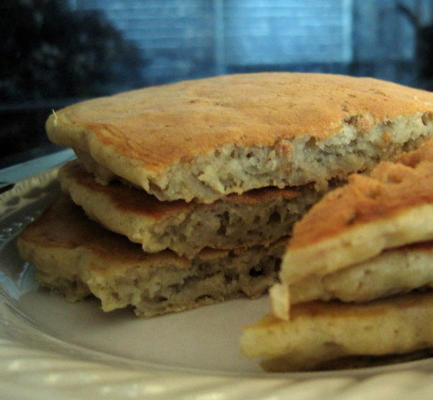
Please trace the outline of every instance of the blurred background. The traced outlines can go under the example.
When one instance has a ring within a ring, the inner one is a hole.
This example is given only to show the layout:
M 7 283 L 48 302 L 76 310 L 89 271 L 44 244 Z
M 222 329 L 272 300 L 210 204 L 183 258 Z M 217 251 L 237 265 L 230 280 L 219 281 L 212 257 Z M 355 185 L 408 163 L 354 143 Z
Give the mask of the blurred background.
M 44 123 L 50 111 L 86 98 L 109 94 L 133 88 L 229 73 L 267 71 L 308 71 L 341 73 L 359 76 L 372 76 L 433 91 L 433 0 L 146 0 L 0 0 L 0 168 L 59 150 L 45 139 Z

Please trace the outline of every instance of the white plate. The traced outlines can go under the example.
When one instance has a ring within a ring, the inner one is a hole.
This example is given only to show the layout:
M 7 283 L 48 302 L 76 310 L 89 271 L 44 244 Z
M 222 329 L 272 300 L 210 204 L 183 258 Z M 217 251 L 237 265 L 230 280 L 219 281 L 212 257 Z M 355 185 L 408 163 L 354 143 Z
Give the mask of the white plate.
M 317 373 L 271 374 L 263 372 L 255 361 L 247 360 L 240 354 L 238 342 L 242 327 L 257 320 L 267 309 L 267 299 L 232 301 L 191 311 L 146 320 L 138 319 L 129 311 L 121 311 L 105 314 L 100 311 L 96 302 L 89 301 L 72 304 L 67 302 L 61 297 L 39 288 L 34 280 L 32 267 L 20 261 L 15 246 L 15 235 L 44 208 L 59 192 L 54 180 L 56 169 L 18 183 L 14 189 L 0 196 L 0 399 L 133 399 L 137 398 L 222 400 L 227 399 L 359 399 L 429 399 L 433 397 L 433 360 L 426 360 L 378 368 Z

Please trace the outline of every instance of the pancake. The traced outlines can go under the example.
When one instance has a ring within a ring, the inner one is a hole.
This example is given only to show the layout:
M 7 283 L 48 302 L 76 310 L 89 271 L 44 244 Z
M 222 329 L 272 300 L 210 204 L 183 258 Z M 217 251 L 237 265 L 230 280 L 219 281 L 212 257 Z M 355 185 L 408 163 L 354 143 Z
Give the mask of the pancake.
M 312 183 L 318 188 L 325 188 L 331 179 L 344 180 L 349 173 L 371 169 L 380 160 L 391 159 L 400 153 L 415 148 L 433 133 L 433 94 L 428 92 L 374 79 L 324 74 L 278 73 L 259 73 L 221 76 L 142 89 L 82 102 L 55 112 L 47 119 L 46 128 L 49 139 L 57 144 L 72 147 L 86 166 L 103 183 L 119 177 L 143 189 L 163 201 L 185 200 L 211 203 L 231 193 L 240 194 L 250 190 L 270 186 L 282 188 Z
M 349 357 L 364 357 L 369 356 L 378 357 L 388 355 L 400 355 L 433 347 L 433 292 L 421 292 L 360 304 L 351 304 L 336 302 L 310 302 L 293 306 L 289 321 L 284 321 L 270 315 L 263 318 L 258 324 L 245 328 L 240 342 L 243 352 L 249 357 L 260 357 L 264 368 L 269 371 L 296 371 L 320 369 L 324 363 Z
M 285 189 L 269 188 L 254 190 L 241 195 L 230 195 L 211 204 L 187 203 L 181 200 L 174 202 L 162 202 L 140 190 L 115 182 L 105 186 L 95 182 L 92 175 L 86 172 L 76 160 L 61 167 L 58 176 L 63 190 L 69 194 L 75 203 L 81 206 L 89 217 L 112 231 L 125 235 L 132 241 L 141 244 L 144 251 L 152 253 L 169 249 L 181 256 L 192 258 L 204 248 L 229 249 L 237 247 L 251 247 L 257 245 L 269 245 L 277 240 L 290 234 L 293 225 L 319 197 L 318 193 L 310 188 L 303 188 L 301 192 Z
M 283 259 L 280 276 L 281 283 L 274 286 L 270 292 L 273 313 L 281 318 L 287 318 L 290 299 L 289 287 L 310 276 L 324 276 L 347 267 L 373 258 L 388 249 L 433 239 L 433 188 L 431 184 L 433 177 L 433 140 L 429 139 L 416 151 L 400 158 L 398 163 L 382 162 L 372 172 L 370 176 L 355 174 L 350 176 L 348 184 L 327 194 L 295 225 L 292 238 Z
M 292 305 L 315 300 L 328 301 L 337 299 L 343 302 L 355 302 L 360 303 L 391 296 L 433 286 L 433 242 L 425 242 L 387 250 L 377 256 L 362 262 L 323 276 L 317 275 L 310 276 L 290 286 L 290 300 Z
M 231 250 L 205 250 L 191 260 L 177 256 L 173 252 L 167 251 L 151 254 L 144 253 L 139 245 L 132 243 L 122 236 L 108 231 L 86 217 L 80 208 L 74 205 L 68 198 L 64 197 L 47 209 L 44 214 L 25 228 L 18 238 L 17 245 L 22 258 L 34 265 L 36 269 L 36 279 L 44 286 L 54 289 L 73 301 L 84 298 L 91 294 L 100 299 L 103 311 L 108 311 L 131 306 L 138 316 L 149 317 L 170 312 L 185 310 L 234 298 L 245 296 L 254 298 L 264 294 L 276 277 L 280 259 L 286 240 L 282 240 L 268 247 L 258 246 L 247 249 L 240 248 Z

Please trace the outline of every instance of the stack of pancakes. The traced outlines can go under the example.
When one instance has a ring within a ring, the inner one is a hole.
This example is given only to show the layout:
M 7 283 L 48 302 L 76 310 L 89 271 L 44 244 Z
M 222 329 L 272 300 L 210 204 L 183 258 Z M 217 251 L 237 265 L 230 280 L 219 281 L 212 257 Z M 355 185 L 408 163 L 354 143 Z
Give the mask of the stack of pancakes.
M 223 76 L 148 88 L 82 102 L 53 113 L 47 121 L 47 134 L 54 143 L 74 148 L 79 160 L 61 167 L 59 179 L 65 195 L 21 234 L 18 244 L 22 256 L 35 265 L 39 283 L 57 290 L 73 300 L 92 294 L 100 299 L 105 311 L 132 305 L 137 315 L 146 317 L 195 307 L 240 296 L 258 297 L 276 280 L 281 257 L 294 223 L 331 187 L 341 184 L 354 171 L 369 171 L 381 160 L 394 158 L 404 152 L 416 148 L 433 134 L 433 94 L 374 79 L 317 74 L 263 73 Z
M 418 150 L 403 155 L 394 162 L 381 162 L 368 176 L 356 174 L 350 176 L 348 184 L 325 195 L 296 225 L 282 263 L 280 282 L 271 289 L 272 314 L 253 326 L 246 328 L 241 341 L 243 349 L 248 355 L 262 357 L 265 368 L 278 371 L 320 368 L 328 362 L 344 358 L 353 363 L 357 357 L 379 357 L 409 353 L 433 347 L 433 212 L 433 139 L 428 139 Z

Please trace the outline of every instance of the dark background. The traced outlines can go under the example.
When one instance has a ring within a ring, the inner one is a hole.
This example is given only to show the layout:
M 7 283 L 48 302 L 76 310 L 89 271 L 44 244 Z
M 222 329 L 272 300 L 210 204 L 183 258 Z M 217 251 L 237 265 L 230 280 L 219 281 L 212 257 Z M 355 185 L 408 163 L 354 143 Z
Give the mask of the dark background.
M 133 88 L 226 73 L 266 71 L 309 71 L 342 73 L 359 76 L 373 76 L 429 90 L 433 89 L 433 0 L 145 0 L 1 0 L 0 5 L 0 168 L 58 150 L 45 139 L 44 122 L 51 111 L 85 98 L 113 93 Z

